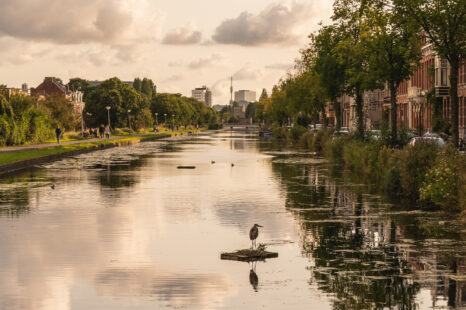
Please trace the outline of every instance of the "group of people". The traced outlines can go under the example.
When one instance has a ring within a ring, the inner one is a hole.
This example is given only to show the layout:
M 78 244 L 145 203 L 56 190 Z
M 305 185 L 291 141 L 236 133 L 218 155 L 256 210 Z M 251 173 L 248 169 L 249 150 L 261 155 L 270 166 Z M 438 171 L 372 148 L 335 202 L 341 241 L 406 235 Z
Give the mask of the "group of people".
M 89 136 L 97 138 L 97 137 L 104 138 L 104 135 L 107 139 L 111 137 L 110 136 L 111 131 L 109 126 L 104 126 L 102 123 L 99 128 L 89 128 Z
M 88 130 L 89 137 L 92 137 L 99 138 L 97 137 L 104 138 L 104 135 L 108 140 L 110 137 L 111 130 L 109 126 L 104 126 L 102 123 L 99 128 L 89 128 L 89 132 Z M 56 138 L 57 139 L 57 143 L 59 143 L 63 133 L 62 129 L 58 126 L 57 126 L 55 130 Z

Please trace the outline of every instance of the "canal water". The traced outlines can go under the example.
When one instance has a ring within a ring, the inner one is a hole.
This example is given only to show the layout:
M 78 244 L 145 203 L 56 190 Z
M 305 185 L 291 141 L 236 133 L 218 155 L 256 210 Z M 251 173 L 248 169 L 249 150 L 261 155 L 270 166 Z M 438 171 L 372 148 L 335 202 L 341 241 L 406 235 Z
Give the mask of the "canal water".
M 237 132 L 217 132 L 174 140 L 143 143 L 135 146 L 103 150 L 48 164 L 0 182 L 0 309 L 286 309 L 459 309 L 466 306 L 466 227 L 454 218 L 431 212 L 412 211 L 409 207 L 390 204 L 378 196 L 370 195 L 363 185 L 346 182 L 338 173 L 339 169 L 306 152 L 290 150 L 256 138 L 255 133 Z M 220 253 L 250 247 L 249 228 L 255 223 L 263 225 L 257 240 L 271 250 L 279 253 L 279 257 L 255 264 L 220 260 Z M 178 165 L 195 165 L 196 170 L 178 170 Z

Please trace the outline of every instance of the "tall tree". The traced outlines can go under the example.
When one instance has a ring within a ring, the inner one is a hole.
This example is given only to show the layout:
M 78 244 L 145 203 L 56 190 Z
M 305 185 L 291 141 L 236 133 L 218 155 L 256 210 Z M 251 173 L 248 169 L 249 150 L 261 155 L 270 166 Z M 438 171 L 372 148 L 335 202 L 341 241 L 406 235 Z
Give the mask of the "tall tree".
M 420 43 L 418 32 L 410 23 L 406 23 L 395 14 L 391 1 L 374 0 L 369 3 L 370 7 L 365 11 L 366 19 L 366 30 L 363 34 L 362 40 L 368 52 L 368 59 L 372 72 L 382 88 L 386 83 L 390 92 L 391 120 L 391 143 L 394 147 L 397 143 L 397 89 L 400 84 L 411 76 L 421 56 Z
M 341 39 L 341 35 L 336 25 L 322 27 L 317 33 L 310 35 L 311 42 L 310 47 L 301 52 L 301 61 L 308 70 L 315 70 L 318 74 L 320 85 L 325 92 L 325 96 L 333 105 L 335 113 L 335 123 L 336 131 L 340 129 L 342 123 L 341 108 L 338 98 L 343 94 L 345 83 L 345 75 L 341 73 L 345 71 L 345 63 L 339 60 L 337 47 Z
M 450 80 L 451 116 L 453 139 L 453 143 L 457 146 L 459 141 L 458 102 L 458 76 L 459 68 L 466 57 L 466 1 L 462 0 L 394 0 L 395 6 L 399 13 L 400 17 L 405 16 L 410 18 L 425 34 L 434 47 L 439 56 L 449 61 L 450 65 Z
M 259 102 L 261 100 L 267 99 L 268 98 L 268 94 L 266 89 L 264 87 L 262 91 L 262 92 L 259 98 Z
M 134 79 L 133 84 L 134 89 L 135 89 L 139 92 L 141 92 L 142 88 L 142 80 L 138 77 Z
M 360 139 L 364 139 L 364 132 L 363 95 L 364 91 L 376 88 L 374 77 L 370 71 L 367 54 L 367 49 L 362 39 L 366 30 L 366 20 L 365 12 L 368 8 L 368 1 L 362 0 L 336 0 L 334 4 L 334 14 L 332 18 L 338 25 L 343 36 L 336 47 L 338 55 L 339 61 L 344 64 L 345 83 L 346 93 L 353 96 L 355 100 L 356 121 L 357 135 Z

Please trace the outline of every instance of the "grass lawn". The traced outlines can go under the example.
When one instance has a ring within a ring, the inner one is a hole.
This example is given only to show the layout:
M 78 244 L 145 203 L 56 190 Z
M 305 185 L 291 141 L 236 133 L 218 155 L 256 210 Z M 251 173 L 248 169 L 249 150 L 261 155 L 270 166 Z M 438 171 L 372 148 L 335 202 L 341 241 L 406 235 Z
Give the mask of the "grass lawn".
M 14 162 L 36 158 L 51 155 L 61 154 L 66 152 L 85 148 L 102 146 L 103 145 L 134 140 L 142 140 L 154 138 L 158 137 L 159 138 L 167 137 L 171 135 L 167 133 L 158 133 L 160 134 L 155 134 L 136 137 L 131 137 L 118 139 L 108 140 L 104 140 L 92 142 L 86 142 L 69 145 L 63 145 L 46 148 L 42 149 L 34 150 L 26 150 L 7 152 L 0 152 L 0 165 Z

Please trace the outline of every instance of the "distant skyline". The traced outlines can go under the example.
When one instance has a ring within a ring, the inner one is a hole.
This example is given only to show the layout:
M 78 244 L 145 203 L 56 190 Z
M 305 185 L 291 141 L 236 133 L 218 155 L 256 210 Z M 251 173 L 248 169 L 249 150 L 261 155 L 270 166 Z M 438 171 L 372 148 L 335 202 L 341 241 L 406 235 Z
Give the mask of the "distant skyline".
M 124 80 L 131 80 L 138 76 L 152 78 L 161 92 L 178 92 L 190 97 L 192 89 L 206 84 L 213 92 L 214 104 L 229 104 L 229 76 L 235 77 L 234 90 L 250 89 L 260 93 L 262 88 L 270 89 L 292 65 L 301 48 L 308 42 L 307 36 L 317 29 L 320 21 L 326 23 L 331 15 L 333 1 L 324 0 L 308 1 L 295 1 L 239 0 L 232 2 L 213 0 L 192 1 L 188 0 L 167 1 L 149 0 L 77 0 L 73 1 L 47 0 L 1 0 L 0 5 L 2 16 L 0 23 L 0 84 L 6 84 L 11 87 L 19 87 L 25 82 L 31 87 L 37 86 L 45 76 L 57 76 L 67 82 L 69 78 L 80 77 L 90 80 L 101 80 L 116 76 Z

